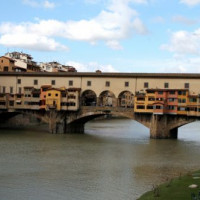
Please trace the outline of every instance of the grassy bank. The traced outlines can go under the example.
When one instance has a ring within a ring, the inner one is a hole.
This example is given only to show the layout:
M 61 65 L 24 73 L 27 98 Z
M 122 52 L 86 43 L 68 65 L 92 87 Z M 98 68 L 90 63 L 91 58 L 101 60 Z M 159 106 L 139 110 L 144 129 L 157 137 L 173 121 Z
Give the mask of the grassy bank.
M 180 176 L 178 177 L 167 181 L 166 183 L 159 186 L 153 186 L 152 191 L 150 191 L 141 196 L 138 200 L 188 200 L 192 199 L 191 196 L 192 192 L 193 193 L 197 196 L 200 191 L 200 171 L 197 171 L 193 173 L 189 173 L 183 176 Z M 196 188 L 189 188 L 190 184 L 191 186 L 193 184 L 198 185 L 198 187 Z

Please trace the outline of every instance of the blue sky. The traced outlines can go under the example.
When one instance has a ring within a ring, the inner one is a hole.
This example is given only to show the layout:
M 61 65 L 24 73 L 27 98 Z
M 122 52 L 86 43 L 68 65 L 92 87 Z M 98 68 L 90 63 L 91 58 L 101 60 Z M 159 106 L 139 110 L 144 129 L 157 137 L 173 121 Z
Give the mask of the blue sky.
M 94 71 L 98 69 L 107 72 L 181 72 L 200 73 L 200 0 L 55 0 L 9 0 L 1 2 L 0 23 L 0 54 L 3 55 L 9 51 L 20 51 L 31 54 L 36 62 L 42 62 L 57 61 L 63 64 L 73 65 L 80 71 Z

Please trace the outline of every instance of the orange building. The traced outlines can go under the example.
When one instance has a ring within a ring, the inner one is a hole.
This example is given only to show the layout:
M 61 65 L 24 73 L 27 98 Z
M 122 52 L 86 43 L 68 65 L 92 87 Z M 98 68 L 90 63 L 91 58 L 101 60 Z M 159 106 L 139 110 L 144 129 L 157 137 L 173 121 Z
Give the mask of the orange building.
M 46 100 L 47 90 L 51 88 L 53 86 L 49 85 L 43 85 L 42 87 L 41 85 L 40 92 L 40 109 L 46 109 Z
M 184 90 L 179 90 L 178 93 L 178 107 L 177 114 L 182 115 L 187 115 L 187 101 L 189 93 L 189 90 L 187 89 L 182 89 Z
M 197 116 L 198 106 L 198 99 L 199 99 L 198 95 L 192 94 L 194 95 L 189 95 L 187 99 L 187 115 L 190 116 Z
M 187 103 L 188 93 L 189 93 L 188 89 L 147 89 L 145 93 L 137 93 L 135 97 L 135 104 L 134 111 L 137 112 L 148 113 L 161 114 L 187 114 Z
M 4 56 L 3 56 L 1 57 L 0 58 L 0 72 L 8 72 L 16 70 L 15 69 L 15 60 L 12 59 Z
M 61 110 L 61 91 L 60 89 L 50 88 L 46 90 L 46 110 L 52 109 Z

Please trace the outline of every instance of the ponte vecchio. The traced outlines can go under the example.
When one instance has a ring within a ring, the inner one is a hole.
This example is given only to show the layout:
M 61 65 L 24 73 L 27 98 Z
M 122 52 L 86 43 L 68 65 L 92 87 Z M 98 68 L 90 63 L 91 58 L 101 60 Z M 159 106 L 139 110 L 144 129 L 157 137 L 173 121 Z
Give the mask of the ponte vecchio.
M 94 73 L 82 73 L 74 72 L 60 73 L 32 72 L 28 73 L 14 72 L 0 72 L 0 124 L 3 124 L 11 118 L 19 114 L 32 115 L 49 124 L 49 131 L 52 133 L 84 133 L 84 126 L 86 122 L 98 117 L 108 115 L 113 115 L 126 117 L 137 121 L 150 129 L 150 137 L 157 139 L 177 138 L 178 132 L 178 128 L 184 125 L 200 119 L 200 74 L 156 73 L 103 73 L 98 71 Z

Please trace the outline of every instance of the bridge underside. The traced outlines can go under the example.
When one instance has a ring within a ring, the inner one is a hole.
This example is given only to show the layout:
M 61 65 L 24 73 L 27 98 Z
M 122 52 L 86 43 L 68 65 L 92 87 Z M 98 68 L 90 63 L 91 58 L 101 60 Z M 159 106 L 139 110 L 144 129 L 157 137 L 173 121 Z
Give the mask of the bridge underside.
M 178 134 L 178 128 L 184 125 L 198 120 L 198 117 L 192 117 L 176 115 L 156 115 L 145 113 L 133 113 L 132 109 L 125 109 L 105 108 L 99 108 L 93 109 L 88 107 L 75 112 L 71 112 L 65 111 L 63 112 L 54 110 L 46 111 L 31 111 L 9 112 L 0 112 L 0 123 L 3 124 L 9 119 L 19 114 L 32 115 L 44 122 L 49 124 L 49 133 L 77 133 L 79 134 L 84 133 L 84 127 L 87 122 L 101 116 L 110 115 L 114 115 L 126 117 L 137 121 L 150 129 L 150 138 L 155 139 L 173 139 L 177 138 Z

